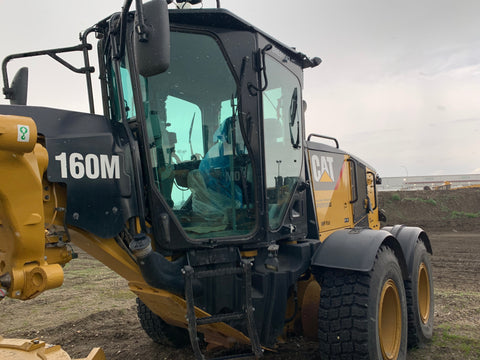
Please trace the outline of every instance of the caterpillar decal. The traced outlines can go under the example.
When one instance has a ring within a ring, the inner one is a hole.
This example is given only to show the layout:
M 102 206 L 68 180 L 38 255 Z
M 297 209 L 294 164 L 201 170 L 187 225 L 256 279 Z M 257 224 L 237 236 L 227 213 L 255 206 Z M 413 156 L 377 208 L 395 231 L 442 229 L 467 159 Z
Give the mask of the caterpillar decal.
M 352 223 L 353 219 L 351 207 L 347 206 L 352 199 L 348 159 L 348 155 L 340 152 L 336 153 L 309 149 L 308 152 L 315 205 L 318 223 L 320 227 L 320 232 L 329 232 L 335 229 L 342 228 Z

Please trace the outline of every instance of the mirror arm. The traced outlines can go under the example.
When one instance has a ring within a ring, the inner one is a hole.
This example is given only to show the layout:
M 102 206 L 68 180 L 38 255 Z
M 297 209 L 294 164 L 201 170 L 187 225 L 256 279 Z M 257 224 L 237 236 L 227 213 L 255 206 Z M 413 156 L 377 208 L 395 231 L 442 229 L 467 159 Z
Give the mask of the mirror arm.
M 133 0 L 125 0 L 123 7 L 122 5 L 122 10 L 120 20 L 120 39 L 119 48 L 115 57 L 116 61 L 120 59 L 124 56 L 126 39 L 127 18 L 130 7 Z
M 12 58 L 12 56 L 8 56 L 3 60 L 2 65 L 2 72 L 4 85 L 3 90 L 3 95 L 4 93 L 6 99 L 11 99 L 13 92 L 11 88 L 9 86 L 8 76 L 7 69 L 7 64 Z
M 136 0 L 137 22 L 135 25 L 135 29 L 139 37 L 139 41 L 143 42 L 147 42 L 148 40 L 148 34 L 146 30 L 145 19 L 144 20 L 143 7 L 142 0 Z

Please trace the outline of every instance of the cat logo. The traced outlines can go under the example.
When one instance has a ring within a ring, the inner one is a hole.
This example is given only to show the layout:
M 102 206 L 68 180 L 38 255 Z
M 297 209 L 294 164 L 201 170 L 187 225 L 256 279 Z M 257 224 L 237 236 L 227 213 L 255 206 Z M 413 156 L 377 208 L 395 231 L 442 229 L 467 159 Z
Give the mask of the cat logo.
M 316 182 L 334 182 L 335 178 L 333 168 L 333 157 L 312 155 L 311 160 L 312 171 L 313 177 Z

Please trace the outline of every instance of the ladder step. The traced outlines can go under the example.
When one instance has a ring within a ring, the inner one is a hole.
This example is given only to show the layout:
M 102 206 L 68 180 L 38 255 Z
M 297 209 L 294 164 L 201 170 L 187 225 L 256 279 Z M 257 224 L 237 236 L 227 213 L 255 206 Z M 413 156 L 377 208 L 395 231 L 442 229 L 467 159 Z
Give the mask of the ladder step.
M 204 278 L 221 276 L 228 275 L 240 274 L 244 272 L 242 268 L 235 267 L 237 268 L 223 268 L 212 270 L 204 270 L 196 271 L 192 274 L 193 276 L 192 277 L 196 279 Z
M 212 358 L 207 359 L 210 360 L 228 360 L 233 359 L 248 358 L 252 359 L 255 358 L 259 358 L 257 357 L 256 357 L 255 353 L 252 352 L 250 353 L 236 354 L 218 357 Z
M 238 313 L 231 313 L 219 314 L 207 317 L 201 318 L 197 318 L 197 324 L 199 325 L 203 325 L 222 322 L 233 320 L 238 320 L 245 319 L 246 317 L 245 313 L 241 313 L 237 312 Z
M 239 267 L 232 267 L 220 268 L 212 270 L 195 270 L 191 265 L 187 265 L 182 269 L 185 279 L 185 297 L 187 304 L 187 308 L 188 330 L 192 346 L 196 359 L 205 359 L 200 348 L 197 333 L 197 325 L 203 325 L 222 322 L 227 322 L 233 320 L 244 320 L 250 340 L 252 349 L 252 353 L 248 354 L 239 354 L 232 357 L 224 357 L 223 359 L 245 357 L 251 357 L 260 358 L 263 354 L 254 320 L 254 309 L 252 303 L 252 278 L 251 271 L 252 263 L 246 259 L 240 259 Z M 223 276 L 224 275 L 233 275 L 236 274 L 241 274 L 243 279 L 244 302 L 243 311 L 230 313 L 218 314 L 198 319 L 195 314 L 195 305 L 193 287 L 193 279 Z

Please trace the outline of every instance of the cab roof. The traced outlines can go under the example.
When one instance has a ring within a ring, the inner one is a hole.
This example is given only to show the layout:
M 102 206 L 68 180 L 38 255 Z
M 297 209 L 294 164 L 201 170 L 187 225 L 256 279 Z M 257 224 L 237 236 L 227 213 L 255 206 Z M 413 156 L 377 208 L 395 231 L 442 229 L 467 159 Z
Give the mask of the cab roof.
M 304 54 L 295 50 L 295 48 L 288 46 L 256 27 L 229 11 L 221 8 L 210 8 L 208 9 L 173 9 L 169 10 L 170 23 L 173 24 L 195 26 L 203 27 L 207 25 L 216 28 L 221 28 L 239 31 L 245 31 L 254 32 L 260 34 L 277 47 L 281 49 L 291 57 L 299 61 L 303 68 L 313 67 L 319 64 L 309 58 Z

